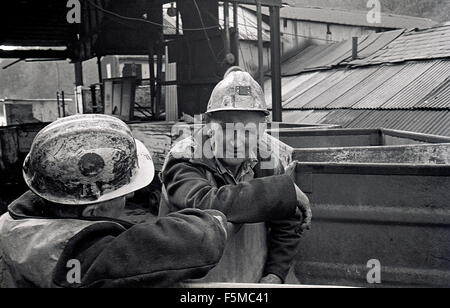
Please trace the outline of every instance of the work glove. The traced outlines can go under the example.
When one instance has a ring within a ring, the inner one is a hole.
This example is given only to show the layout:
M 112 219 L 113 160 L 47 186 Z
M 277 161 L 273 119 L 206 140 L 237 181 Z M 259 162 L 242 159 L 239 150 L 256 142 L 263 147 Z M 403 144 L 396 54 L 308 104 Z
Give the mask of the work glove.
M 295 175 L 296 167 L 299 161 L 294 161 L 286 167 L 285 172 L 286 175 L 289 175 L 294 182 L 298 205 L 297 206 L 301 213 L 302 213 L 303 219 L 301 227 L 302 231 L 311 229 L 312 213 L 309 200 L 305 193 L 295 184 Z

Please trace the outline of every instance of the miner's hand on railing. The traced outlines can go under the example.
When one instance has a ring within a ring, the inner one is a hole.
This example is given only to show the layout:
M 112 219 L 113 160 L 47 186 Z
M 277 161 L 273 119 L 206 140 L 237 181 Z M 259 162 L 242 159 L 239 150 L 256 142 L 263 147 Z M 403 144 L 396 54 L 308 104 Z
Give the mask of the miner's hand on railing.
M 262 278 L 261 279 L 259 283 L 264 284 L 281 284 L 283 283 L 281 279 L 277 276 L 273 274 L 270 274 Z
M 298 186 L 294 184 L 297 196 L 298 205 L 297 206 L 300 211 L 301 211 L 303 218 L 302 224 L 301 227 L 302 230 L 311 230 L 312 212 L 310 205 L 310 202 L 307 196 L 302 192 Z
M 292 161 L 285 169 L 285 174 L 290 176 L 291 177 L 294 182 L 295 180 L 295 175 L 296 167 L 299 162 L 297 161 Z

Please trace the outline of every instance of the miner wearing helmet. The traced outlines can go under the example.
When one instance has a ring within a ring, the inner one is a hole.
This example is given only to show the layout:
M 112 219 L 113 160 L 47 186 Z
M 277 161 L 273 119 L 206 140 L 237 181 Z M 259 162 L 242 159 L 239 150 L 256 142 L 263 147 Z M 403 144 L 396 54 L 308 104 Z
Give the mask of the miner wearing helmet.
M 256 243 L 264 246 L 253 250 L 260 252 L 253 255 L 245 255 L 233 262 L 244 262 L 243 258 L 247 258 L 249 264 L 261 262 L 264 268 L 257 280 L 263 283 L 284 283 L 297 250 L 302 232 L 310 227 L 312 217 L 308 198 L 293 181 L 292 176 L 294 165 L 290 165 L 285 171 L 275 151 L 269 147 L 261 147 L 261 140 L 264 133 L 264 124 L 269 114 L 261 87 L 248 73 L 237 67 L 233 67 L 225 74 L 224 78 L 213 90 L 206 113 L 206 124 L 202 130 L 194 135 L 181 141 L 174 146 L 167 158 L 161 176 L 163 187 L 163 194 L 160 211 L 172 212 L 188 208 L 209 209 L 219 210 L 227 216 L 229 222 L 240 225 L 257 222 L 249 218 L 256 216 L 265 222 L 263 234 L 268 234 L 267 243 L 264 236 Z M 264 247 L 267 251 L 267 258 L 264 254 Z M 239 249 L 245 250 L 246 246 Z
M 225 216 L 220 211 L 190 209 L 145 223 L 135 225 L 118 219 L 125 204 L 126 196 L 150 184 L 154 176 L 154 166 L 149 152 L 139 140 L 135 140 L 127 125 L 114 117 L 99 115 L 80 115 L 61 119 L 44 128 L 36 137 L 23 166 L 23 176 L 30 190 L 10 205 L 7 213 L 0 218 L 0 287 L 167 287 L 189 278 L 198 278 L 203 276 L 220 260 L 227 235 Z

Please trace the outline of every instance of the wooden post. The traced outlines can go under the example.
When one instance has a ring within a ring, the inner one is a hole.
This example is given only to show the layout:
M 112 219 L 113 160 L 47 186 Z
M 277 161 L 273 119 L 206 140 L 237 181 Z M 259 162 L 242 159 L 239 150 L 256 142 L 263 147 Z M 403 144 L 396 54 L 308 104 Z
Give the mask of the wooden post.
M 83 65 L 81 61 L 79 61 L 74 63 L 75 71 L 75 85 L 78 86 L 82 86 L 84 85 L 83 76 Z
M 98 75 L 99 83 L 102 83 L 103 82 L 102 69 L 101 57 L 97 57 L 97 61 Z
M 223 5 L 224 13 L 224 18 L 225 38 L 225 54 L 228 55 L 231 51 L 231 46 L 230 29 L 229 10 L 229 5 L 228 1 L 224 1 Z
M 358 58 L 358 37 L 353 37 L 352 40 L 352 59 L 355 60 Z
M 163 48 L 162 41 L 158 43 L 157 54 L 157 66 L 156 87 L 156 96 L 155 113 L 154 115 L 156 119 L 159 118 L 161 112 L 162 98 L 162 83 L 163 57 Z
M 155 86 L 156 81 L 155 76 L 155 70 L 154 53 L 154 49 L 153 42 L 149 49 L 149 64 L 150 84 L 150 101 L 152 109 L 152 112 L 155 113 L 154 107 L 155 103 L 156 91 L 156 84 Z
M 262 30 L 263 32 L 262 25 L 262 8 L 260 0 L 256 0 L 257 10 L 257 21 L 258 43 L 258 81 L 261 87 L 264 89 L 264 70 L 263 51 L 263 35 Z

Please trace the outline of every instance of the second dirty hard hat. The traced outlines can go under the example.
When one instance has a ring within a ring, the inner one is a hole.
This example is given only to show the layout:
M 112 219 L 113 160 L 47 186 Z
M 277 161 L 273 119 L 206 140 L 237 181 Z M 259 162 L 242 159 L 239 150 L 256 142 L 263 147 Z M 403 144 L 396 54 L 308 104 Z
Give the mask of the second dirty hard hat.
M 239 67 L 232 67 L 226 72 L 223 80 L 214 88 L 209 101 L 207 110 L 207 114 L 220 111 L 251 111 L 262 112 L 269 116 L 269 112 L 266 105 L 264 93 L 260 85 L 253 79 L 251 75 Z
M 29 154 L 24 162 L 23 171 L 25 181 L 32 191 L 50 202 L 71 205 L 84 205 L 104 202 L 121 197 L 147 186 L 152 182 L 154 175 L 154 165 L 150 154 L 142 142 L 134 139 L 128 126 L 120 120 L 114 117 L 103 115 L 78 115 L 57 120 L 38 133 L 34 140 Z

